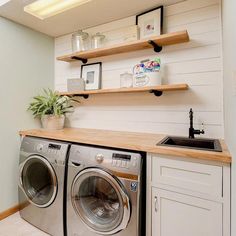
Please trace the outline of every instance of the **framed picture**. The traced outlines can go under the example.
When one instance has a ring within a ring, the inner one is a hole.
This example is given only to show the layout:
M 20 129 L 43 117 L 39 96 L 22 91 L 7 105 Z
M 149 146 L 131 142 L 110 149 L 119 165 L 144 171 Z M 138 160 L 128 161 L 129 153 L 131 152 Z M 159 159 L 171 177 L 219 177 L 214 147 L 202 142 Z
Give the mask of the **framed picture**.
M 96 90 L 101 88 L 101 79 L 102 63 L 100 62 L 98 63 L 86 64 L 81 66 L 81 79 L 82 77 L 85 81 L 85 90 Z
M 162 34 L 163 24 L 163 6 L 160 6 L 156 8 L 140 14 L 136 16 L 136 25 L 138 25 L 140 29 L 140 39 L 143 39 L 155 36 L 158 36 Z

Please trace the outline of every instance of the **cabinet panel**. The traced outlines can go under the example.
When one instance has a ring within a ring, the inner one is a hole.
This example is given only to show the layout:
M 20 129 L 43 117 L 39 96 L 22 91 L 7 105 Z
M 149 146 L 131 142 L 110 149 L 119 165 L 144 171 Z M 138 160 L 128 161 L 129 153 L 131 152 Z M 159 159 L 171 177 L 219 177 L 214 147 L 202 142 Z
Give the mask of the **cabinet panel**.
M 162 190 L 157 188 L 152 188 L 152 236 L 222 236 L 222 204 L 185 195 L 169 191 Z
M 157 187 L 158 183 L 165 184 L 171 186 L 179 187 L 180 188 L 197 192 L 209 195 L 216 197 L 222 197 L 222 167 L 220 166 L 208 165 L 200 163 L 190 162 L 158 156 L 152 156 L 152 179 L 153 185 Z

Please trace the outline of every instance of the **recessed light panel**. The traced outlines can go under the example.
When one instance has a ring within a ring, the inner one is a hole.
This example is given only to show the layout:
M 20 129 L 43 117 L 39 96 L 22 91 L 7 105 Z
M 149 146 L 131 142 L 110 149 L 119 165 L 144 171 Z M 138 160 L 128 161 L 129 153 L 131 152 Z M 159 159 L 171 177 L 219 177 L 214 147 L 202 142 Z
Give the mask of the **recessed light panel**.
M 42 20 L 47 18 L 58 14 L 68 10 L 74 8 L 91 1 L 92 0 L 38 0 L 24 7 L 24 11 L 38 18 L 42 19 Z

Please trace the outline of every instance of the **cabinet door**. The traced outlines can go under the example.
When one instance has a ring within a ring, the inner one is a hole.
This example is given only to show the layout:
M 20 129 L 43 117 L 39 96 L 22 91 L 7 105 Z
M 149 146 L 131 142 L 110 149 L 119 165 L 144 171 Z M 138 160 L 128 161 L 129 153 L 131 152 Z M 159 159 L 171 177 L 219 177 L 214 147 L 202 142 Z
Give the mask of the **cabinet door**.
M 156 188 L 152 188 L 152 236 L 222 236 L 222 204 L 186 195 L 160 189 Z

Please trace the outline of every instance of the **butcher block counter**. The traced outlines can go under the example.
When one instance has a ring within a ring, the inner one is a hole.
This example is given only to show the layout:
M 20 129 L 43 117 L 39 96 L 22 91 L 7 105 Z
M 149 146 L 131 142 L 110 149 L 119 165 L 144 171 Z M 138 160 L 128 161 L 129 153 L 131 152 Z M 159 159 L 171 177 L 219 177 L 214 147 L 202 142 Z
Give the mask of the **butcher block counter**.
M 128 132 L 112 131 L 104 130 L 72 128 L 66 128 L 62 130 L 53 131 L 40 129 L 28 130 L 19 132 L 21 136 L 31 136 L 64 141 L 76 143 L 85 144 L 97 145 L 106 147 L 126 149 L 145 152 L 149 153 L 160 154 L 190 158 L 213 161 L 216 161 L 224 163 L 231 163 L 231 156 L 223 140 L 221 140 L 222 152 L 216 152 L 199 150 L 193 149 L 170 147 L 160 146 L 155 145 L 162 140 L 167 135 L 144 133 Z

